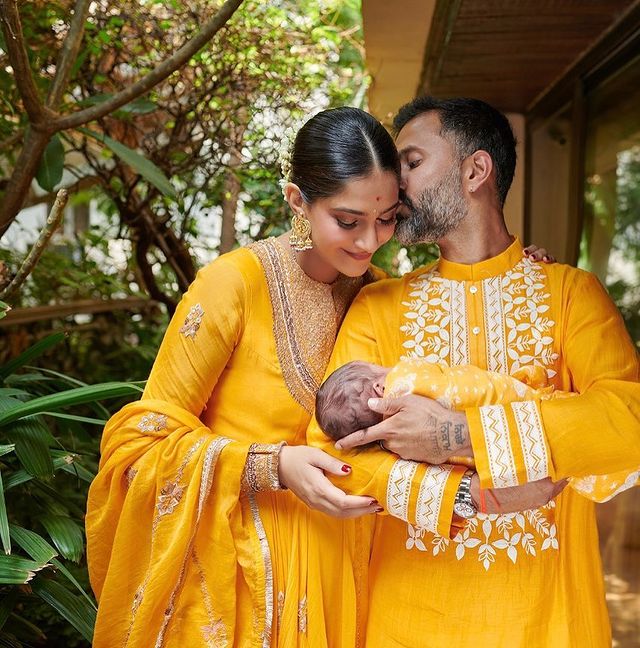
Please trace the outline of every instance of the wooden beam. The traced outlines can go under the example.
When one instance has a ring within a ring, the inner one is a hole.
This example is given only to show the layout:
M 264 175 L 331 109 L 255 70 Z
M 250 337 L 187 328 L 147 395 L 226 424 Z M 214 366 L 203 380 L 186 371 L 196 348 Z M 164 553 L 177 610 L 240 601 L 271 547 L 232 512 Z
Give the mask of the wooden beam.
M 438 81 L 446 55 L 448 45 L 450 41 L 454 26 L 461 5 L 463 0 L 438 0 L 435 8 L 423 61 L 422 72 L 416 92 L 416 96 L 429 93 L 432 86 Z
M 569 103 L 574 95 L 576 82 L 581 78 L 586 92 L 613 71 L 619 68 L 622 62 L 640 50 L 640 0 L 635 0 L 621 16 L 596 40 L 594 44 L 579 57 L 558 77 L 538 94 L 526 108 L 527 120 L 532 121 L 549 117 Z
M 0 320 L 0 328 L 5 328 L 9 326 L 69 317 L 78 314 L 92 314 L 119 310 L 132 311 L 144 311 L 158 306 L 158 302 L 145 298 L 130 297 L 116 300 L 81 300 L 60 304 L 48 305 L 25 308 L 15 308 L 9 311 L 5 317 Z

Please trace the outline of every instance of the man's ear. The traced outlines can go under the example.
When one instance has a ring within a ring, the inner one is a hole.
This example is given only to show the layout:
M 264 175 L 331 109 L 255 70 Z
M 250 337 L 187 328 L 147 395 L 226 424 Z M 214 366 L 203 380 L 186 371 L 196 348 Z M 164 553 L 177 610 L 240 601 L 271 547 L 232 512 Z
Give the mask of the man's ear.
M 486 187 L 494 168 L 493 161 L 489 153 L 483 150 L 477 150 L 463 161 L 462 166 L 463 187 L 467 192 L 472 193 L 476 192 L 481 188 Z

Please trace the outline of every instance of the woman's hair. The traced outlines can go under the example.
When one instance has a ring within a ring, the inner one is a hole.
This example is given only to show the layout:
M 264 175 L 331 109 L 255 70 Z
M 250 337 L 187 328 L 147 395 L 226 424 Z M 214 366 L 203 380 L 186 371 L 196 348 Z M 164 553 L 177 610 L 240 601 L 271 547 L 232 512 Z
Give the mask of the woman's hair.
M 349 107 L 341 107 L 320 112 L 304 124 L 297 134 L 291 151 L 289 180 L 298 186 L 305 202 L 310 203 L 319 198 L 335 195 L 351 180 L 365 177 L 375 170 L 390 171 L 400 178 L 400 167 L 398 155 L 392 137 L 377 119 L 360 109 Z

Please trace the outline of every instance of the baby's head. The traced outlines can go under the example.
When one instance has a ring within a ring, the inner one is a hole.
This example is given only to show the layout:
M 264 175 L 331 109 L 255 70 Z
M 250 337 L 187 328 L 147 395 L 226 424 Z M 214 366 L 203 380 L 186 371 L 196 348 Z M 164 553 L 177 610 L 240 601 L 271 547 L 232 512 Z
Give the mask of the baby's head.
M 346 364 L 332 373 L 323 383 L 316 396 L 316 419 L 325 434 L 336 441 L 351 433 L 379 423 L 382 419 L 382 415 L 371 410 L 368 406 L 368 399 L 384 396 L 384 380 L 390 369 L 377 365 L 359 361 L 355 361 Z

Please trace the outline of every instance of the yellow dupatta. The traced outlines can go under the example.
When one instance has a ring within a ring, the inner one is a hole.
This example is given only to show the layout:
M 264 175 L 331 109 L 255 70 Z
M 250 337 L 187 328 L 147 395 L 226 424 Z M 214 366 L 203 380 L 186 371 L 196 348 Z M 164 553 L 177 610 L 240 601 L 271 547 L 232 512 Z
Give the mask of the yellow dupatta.
M 236 618 L 235 593 L 238 564 L 246 563 L 255 548 L 249 537 L 242 532 L 243 518 L 239 498 L 248 445 L 215 435 L 190 413 L 163 401 L 143 400 L 125 407 L 109 421 L 103 436 L 100 472 L 91 487 L 87 527 L 88 559 L 92 586 L 100 602 L 99 617 L 94 646 L 144 645 L 153 646 L 170 645 L 170 635 L 179 635 L 179 645 L 232 645 Z M 185 609 L 182 603 L 180 619 L 173 618 L 187 580 L 198 581 L 202 604 Z M 262 592 L 256 591 L 256 605 L 265 600 Z M 135 548 L 136 562 L 131 561 L 131 548 Z M 209 559 L 212 551 L 216 553 L 215 560 Z M 206 563 L 198 557 L 207 554 Z

